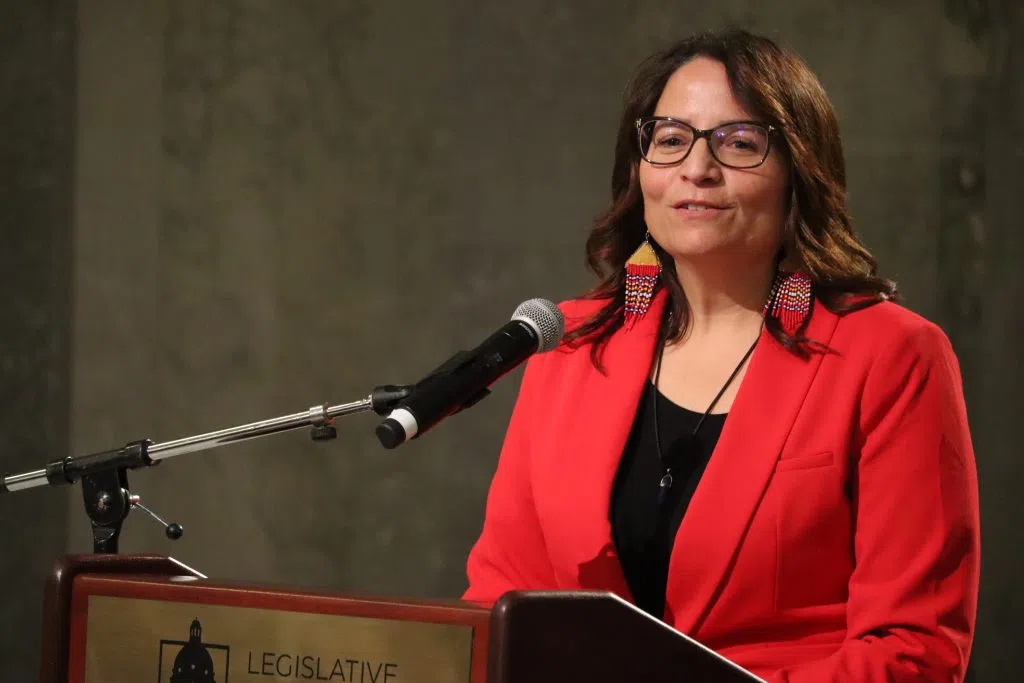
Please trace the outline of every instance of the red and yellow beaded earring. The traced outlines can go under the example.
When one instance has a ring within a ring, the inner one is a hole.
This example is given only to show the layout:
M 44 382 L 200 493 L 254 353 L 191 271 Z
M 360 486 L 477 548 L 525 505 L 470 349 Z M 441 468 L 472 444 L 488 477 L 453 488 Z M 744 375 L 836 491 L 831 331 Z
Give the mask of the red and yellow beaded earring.
M 641 244 L 626 262 L 625 267 L 626 272 L 625 281 L 625 318 L 624 325 L 627 330 L 632 328 L 646 313 L 653 297 L 653 293 L 660 277 L 661 269 L 660 261 L 649 241 L 649 232 Z
M 764 309 L 764 315 L 778 319 L 781 327 L 787 334 L 794 335 L 803 326 L 810 315 L 813 302 L 812 287 L 812 279 L 804 273 L 794 272 L 785 273 L 780 270 L 776 276 L 770 295 Z

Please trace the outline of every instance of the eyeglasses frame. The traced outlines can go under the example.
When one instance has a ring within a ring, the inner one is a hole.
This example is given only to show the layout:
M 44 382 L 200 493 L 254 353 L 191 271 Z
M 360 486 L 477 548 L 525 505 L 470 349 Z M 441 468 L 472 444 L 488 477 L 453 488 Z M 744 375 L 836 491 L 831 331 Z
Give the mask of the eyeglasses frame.
M 772 140 L 782 129 L 780 125 L 754 120 L 745 120 L 727 121 L 711 129 L 699 129 L 685 122 L 675 118 L 666 116 L 649 116 L 636 119 L 635 124 L 638 148 L 642 159 L 653 166 L 662 167 L 672 166 L 682 163 L 692 152 L 698 140 L 702 138 L 706 139 L 709 152 L 716 162 L 726 167 L 741 170 L 746 170 L 758 167 L 764 164 L 770 154 L 772 147 Z M 715 153 L 711 144 L 711 137 L 714 132 L 724 127 L 743 124 L 758 126 L 767 131 L 767 143 L 764 156 L 759 162 L 750 166 L 737 166 L 723 162 Z M 677 160 L 666 162 L 654 162 L 649 160 L 644 151 L 642 133 L 643 125 L 657 121 L 665 121 L 684 126 L 693 131 L 694 136 L 689 148 L 683 156 Z

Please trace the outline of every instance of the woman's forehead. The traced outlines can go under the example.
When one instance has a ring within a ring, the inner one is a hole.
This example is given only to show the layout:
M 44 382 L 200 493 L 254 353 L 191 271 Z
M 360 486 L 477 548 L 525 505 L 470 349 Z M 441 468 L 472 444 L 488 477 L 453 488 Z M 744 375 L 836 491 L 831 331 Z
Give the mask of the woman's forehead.
M 755 118 L 736 97 L 723 64 L 708 58 L 698 57 L 684 64 L 670 76 L 656 104 L 654 115 L 673 117 L 699 128 L 713 127 L 727 121 L 733 121 Z

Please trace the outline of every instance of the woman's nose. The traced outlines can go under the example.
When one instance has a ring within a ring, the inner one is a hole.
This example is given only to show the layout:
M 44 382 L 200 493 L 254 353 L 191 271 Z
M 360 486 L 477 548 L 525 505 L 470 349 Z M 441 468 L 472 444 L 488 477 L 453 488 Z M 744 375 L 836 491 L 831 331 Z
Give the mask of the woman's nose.
M 707 139 L 703 138 L 694 141 L 693 146 L 689 153 L 679 166 L 679 172 L 682 177 L 695 184 L 701 185 L 720 181 L 722 176 L 721 171 L 721 166 L 711 153 L 710 145 Z

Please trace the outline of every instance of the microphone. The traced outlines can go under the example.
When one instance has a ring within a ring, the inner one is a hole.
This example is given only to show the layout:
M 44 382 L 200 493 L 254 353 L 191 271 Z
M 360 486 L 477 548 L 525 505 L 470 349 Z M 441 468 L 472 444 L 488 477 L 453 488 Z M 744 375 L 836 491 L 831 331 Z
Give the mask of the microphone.
M 447 417 L 475 404 L 490 393 L 489 386 L 535 353 L 549 351 L 557 347 L 563 337 L 565 326 L 564 317 L 555 304 L 545 299 L 536 298 L 525 301 L 516 308 L 510 321 L 471 351 L 460 351 L 429 375 L 413 386 L 408 396 L 398 403 L 376 430 L 379 441 L 388 450 L 422 434 Z

